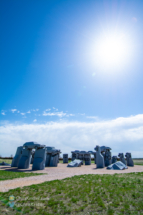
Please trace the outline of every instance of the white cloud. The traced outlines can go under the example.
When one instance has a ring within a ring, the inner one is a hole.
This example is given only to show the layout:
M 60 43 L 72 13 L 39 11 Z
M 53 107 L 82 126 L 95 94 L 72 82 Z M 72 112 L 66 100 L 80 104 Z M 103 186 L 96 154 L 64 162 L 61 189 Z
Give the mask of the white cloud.
M 11 109 L 11 112 L 13 113 L 18 110 L 16 109 Z
M 62 117 L 67 116 L 65 117 L 74 116 L 74 114 L 69 114 L 62 112 L 64 111 L 59 112 L 48 112 L 48 113 L 46 112 L 51 110 L 52 109 L 47 109 L 43 112 L 43 116 L 55 116 Z M 56 111 L 59 109 L 57 109 L 53 107 L 54 110 Z
M 17 111 L 17 113 L 20 113 L 20 111 Z
M 86 118 L 92 119 L 96 119 L 97 121 L 98 117 L 96 116 L 87 116 Z
M 34 119 L 33 122 L 36 122 L 37 120 L 38 119 Z
M 69 114 L 66 116 L 76 116 L 73 114 Z
M 96 122 L 59 122 L 51 122 L 44 124 L 32 123 L 34 124 L 13 124 L 7 123 L 0 126 L 0 142 L 4 143 L 0 145 L 0 149 L 2 156 L 8 156 L 11 154 L 15 154 L 16 148 L 21 145 L 28 141 L 32 140 L 48 146 L 54 146 L 60 149 L 64 153 L 69 153 L 73 150 L 94 150 L 94 148 L 97 144 L 110 146 L 112 149 L 112 155 L 116 155 L 120 152 L 126 153 L 127 152 L 131 152 L 133 157 L 143 157 L 143 114 L 133 116 L 116 118 L 118 119 L 100 121 Z
M 5 112 L 7 111 L 2 110 L 1 113 L 2 115 L 6 115 Z
M 29 113 L 31 113 L 30 109 L 27 113 L 31 114 Z
M 21 115 L 25 115 L 25 113 L 21 113 Z
M 47 113 L 45 110 L 43 113 L 43 116 L 56 116 L 61 117 L 66 116 L 66 113 L 61 112 L 63 111 L 59 112 L 57 112 Z
M 56 111 L 58 111 L 58 109 L 54 107 L 52 108 Z

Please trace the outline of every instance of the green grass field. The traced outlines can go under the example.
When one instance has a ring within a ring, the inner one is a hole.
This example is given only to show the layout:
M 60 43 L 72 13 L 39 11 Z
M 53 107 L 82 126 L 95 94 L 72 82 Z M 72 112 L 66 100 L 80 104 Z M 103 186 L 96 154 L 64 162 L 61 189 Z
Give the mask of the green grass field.
M 26 187 L 14 189 L 4 193 L 0 193 L 0 214 L 33 214 L 46 215 L 63 214 L 61 215 L 70 214 L 104 214 L 102 215 L 130 214 L 134 215 L 136 214 L 143 215 L 143 173 L 129 173 L 127 174 L 101 175 L 91 175 L 75 176 L 71 178 L 67 178 L 62 180 L 56 180 Z M 14 199 L 15 204 L 14 208 L 10 208 L 8 204 L 10 195 L 12 195 L 16 198 Z
M 0 163 L 5 162 L 9 164 L 13 163 L 12 162 L 12 159 L 0 159 Z
M 134 162 L 135 165 L 143 165 L 143 159 L 138 159 L 140 160 L 135 159 Z
M 0 181 L 3 180 L 9 180 L 17 178 L 20 178 L 34 176 L 43 175 L 43 173 L 29 173 L 19 172 L 7 171 L 1 170 L 0 173 Z
M 43 175 L 43 173 L 29 173 L 19 172 L 9 171 L 1 170 L 0 173 L 0 181 L 3 180 L 10 180 L 16 178 L 30 177 L 31 176 Z M 0 159 L 0 163 L 5 162 L 11 164 L 12 160 L 8 159 Z M 3 167 L 2 165 L 1 167 Z

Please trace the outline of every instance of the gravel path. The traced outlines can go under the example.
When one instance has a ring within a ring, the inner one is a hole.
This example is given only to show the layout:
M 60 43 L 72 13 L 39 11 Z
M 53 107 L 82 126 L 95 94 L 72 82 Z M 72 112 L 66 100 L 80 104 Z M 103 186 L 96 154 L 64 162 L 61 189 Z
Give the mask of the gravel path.
M 80 167 L 72 168 L 67 168 L 67 164 L 63 164 L 59 163 L 58 166 L 59 167 L 46 167 L 45 170 L 39 171 L 34 171 L 32 172 L 41 173 L 47 173 L 46 175 L 32 176 L 31 177 L 19 178 L 10 180 L 0 181 L 0 192 L 6 192 L 11 189 L 14 189 L 19 187 L 28 186 L 34 184 L 38 184 L 43 182 L 48 181 L 59 179 L 59 180 L 62 179 L 76 175 L 93 174 L 105 174 L 124 173 L 139 172 L 143 172 L 143 166 L 137 165 L 136 165 L 133 167 L 128 167 L 128 169 L 124 170 L 107 170 L 106 168 L 100 169 L 96 169 L 96 165 L 94 164 L 89 165 L 91 166 L 86 166 L 84 165 Z M 30 165 L 30 168 L 25 172 L 31 172 L 32 167 Z M 1 168 L 0 169 L 4 169 L 3 170 L 5 169 Z

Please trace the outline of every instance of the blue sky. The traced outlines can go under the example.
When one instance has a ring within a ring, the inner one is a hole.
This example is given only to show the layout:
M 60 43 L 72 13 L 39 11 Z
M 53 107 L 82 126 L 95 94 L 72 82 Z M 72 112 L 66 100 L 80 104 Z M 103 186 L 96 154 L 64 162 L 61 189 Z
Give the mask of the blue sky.
M 142 82 L 143 78 L 143 15 L 142 11 L 143 7 L 143 1 L 107 1 L 84 0 L 50 1 L 22 1 L 0 0 L 0 54 L 1 58 L 0 65 L 0 89 L 1 97 L 0 107 L 1 113 L 0 117 L 1 123 L 1 146 L 2 154 L 6 155 L 11 152 L 4 151 L 3 144 L 9 146 L 13 154 L 18 146 L 27 141 L 34 140 L 42 144 L 42 138 L 35 136 L 40 128 L 39 136 L 46 132 L 50 137 L 50 141 L 47 135 L 44 141 L 46 145 L 51 144 L 61 148 L 62 151 L 69 152 L 77 147 L 79 142 L 84 142 L 83 150 L 93 150 L 95 144 L 104 145 L 112 145 L 113 150 L 116 145 L 120 146 L 118 150 L 122 151 L 122 146 L 126 144 L 131 147 L 125 147 L 136 156 L 141 156 L 143 136 L 142 135 L 143 127 L 142 118 L 143 100 L 142 98 L 143 86 Z M 126 39 L 124 45 L 124 53 L 127 53 L 118 64 L 108 66 L 98 59 L 97 42 L 101 39 L 101 44 L 104 44 L 104 39 L 106 35 L 122 35 Z M 120 123 L 119 131 L 121 139 L 113 135 L 115 131 L 111 125 L 108 132 L 108 123 L 113 125 L 115 121 L 117 134 Z M 31 132 L 34 136 L 29 136 L 27 129 L 33 129 Z M 106 135 L 101 141 L 100 132 L 102 136 Z M 134 144 L 137 144 L 137 150 L 134 149 Z M 98 135 L 94 135 L 97 131 L 100 128 Z M 13 138 L 12 130 L 16 132 Z M 68 138 L 63 140 L 62 135 Z M 18 128 L 21 133 L 16 133 Z M 80 144 L 78 149 L 83 149 Z M 54 128 L 51 132 L 48 129 Z M 132 139 L 129 138 L 132 132 Z M 55 141 L 54 136 L 58 136 Z M 102 129 L 106 127 L 105 132 Z

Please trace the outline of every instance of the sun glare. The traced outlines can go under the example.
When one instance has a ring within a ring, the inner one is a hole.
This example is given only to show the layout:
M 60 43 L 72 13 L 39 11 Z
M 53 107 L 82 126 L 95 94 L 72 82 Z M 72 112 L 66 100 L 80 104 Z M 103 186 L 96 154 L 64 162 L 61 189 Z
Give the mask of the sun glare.
M 96 48 L 96 56 L 98 63 L 105 67 L 110 68 L 108 67 L 112 68 L 117 67 L 122 65 L 127 61 L 127 57 L 129 52 L 128 44 L 124 35 L 106 35 L 98 40 Z

